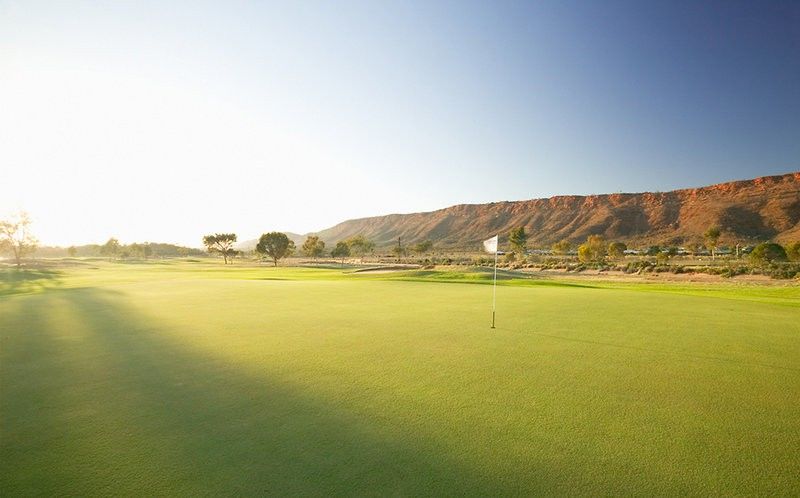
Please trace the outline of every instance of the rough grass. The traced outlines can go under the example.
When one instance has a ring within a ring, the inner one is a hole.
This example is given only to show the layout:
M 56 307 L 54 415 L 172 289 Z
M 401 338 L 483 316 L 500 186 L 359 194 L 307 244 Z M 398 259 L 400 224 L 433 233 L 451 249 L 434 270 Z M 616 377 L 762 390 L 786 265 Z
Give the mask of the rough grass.
M 188 262 L 159 265 L 118 265 L 92 262 L 90 267 L 66 268 L 42 274 L 4 273 L 0 293 L 0 495 L 67 495 L 396 494 L 403 495 L 655 495 L 792 495 L 800 486 L 800 295 L 797 287 L 575 284 L 508 279 L 498 289 L 498 329 L 488 329 L 491 288 L 485 285 L 453 285 L 448 282 L 486 282 L 483 273 L 411 272 L 377 275 L 353 274 L 351 269 L 285 269 L 230 267 Z

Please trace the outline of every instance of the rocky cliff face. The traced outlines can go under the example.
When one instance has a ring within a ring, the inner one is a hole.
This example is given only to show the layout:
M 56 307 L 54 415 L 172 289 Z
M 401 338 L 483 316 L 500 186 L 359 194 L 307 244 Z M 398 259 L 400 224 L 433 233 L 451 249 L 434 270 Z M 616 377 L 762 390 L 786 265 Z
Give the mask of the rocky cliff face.
M 592 234 L 602 234 L 608 239 L 624 241 L 630 244 L 682 244 L 702 239 L 702 233 L 711 225 L 722 227 L 721 243 L 746 242 L 771 239 L 780 241 L 800 240 L 800 172 L 667 192 L 594 195 L 588 196 L 558 196 L 545 199 L 472 205 L 459 205 L 427 213 L 395 214 L 346 221 L 317 234 L 329 244 L 361 233 L 380 246 L 394 244 L 399 236 L 407 243 L 429 239 L 439 247 L 464 248 L 477 248 L 482 240 L 497 233 L 506 237 L 511 228 L 523 226 L 530 235 L 530 246 L 546 246 L 563 238 L 577 243 Z

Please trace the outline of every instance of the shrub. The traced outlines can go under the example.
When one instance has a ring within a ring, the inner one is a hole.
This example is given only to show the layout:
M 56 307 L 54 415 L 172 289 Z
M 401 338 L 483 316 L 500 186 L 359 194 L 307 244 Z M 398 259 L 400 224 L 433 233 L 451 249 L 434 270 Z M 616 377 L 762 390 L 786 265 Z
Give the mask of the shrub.
M 797 242 L 786 244 L 785 249 L 787 256 L 790 261 L 800 261 L 800 241 Z
M 791 279 L 800 275 L 800 264 L 770 264 L 766 272 L 770 277 L 778 279 Z
M 581 245 L 578 250 L 578 255 L 581 262 L 603 262 L 606 256 L 607 250 L 605 242 L 602 236 L 598 235 L 590 235 L 587 239 L 586 243 Z
M 654 245 L 656 246 L 651 246 L 646 250 L 645 254 L 648 256 L 656 256 L 661 253 L 661 249 L 660 246 Z
M 718 274 L 725 278 L 730 278 L 734 277 L 738 275 L 746 274 L 749 272 L 749 268 L 746 266 L 726 266 L 721 269 Z
M 608 247 L 608 254 L 611 258 L 618 259 L 624 257 L 624 251 L 627 250 L 627 245 L 621 242 L 611 242 Z
M 651 262 L 642 260 L 643 261 L 632 261 L 623 267 L 623 271 L 628 274 L 639 273 L 639 272 L 643 273 L 648 271 L 655 265 Z
M 784 262 L 788 260 L 787 254 L 783 247 L 778 244 L 769 242 L 765 242 L 760 244 L 754 248 L 750 255 L 750 259 L 753 264 L 759 265 L 763 265 L 775 262 Z
M 562 240 L 552 245 L 552 249 L 554 253 L 561 254 L 567 254 L 572 248 L 572 243 L 567 240 Z

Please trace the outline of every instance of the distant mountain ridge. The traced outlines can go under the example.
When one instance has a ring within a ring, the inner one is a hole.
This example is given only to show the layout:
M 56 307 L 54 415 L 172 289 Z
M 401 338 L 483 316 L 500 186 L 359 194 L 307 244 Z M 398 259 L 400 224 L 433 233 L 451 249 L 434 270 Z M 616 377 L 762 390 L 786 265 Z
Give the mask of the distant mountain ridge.
M 500 234 L 502 240 L 512 228 L 524 226 L 529 235 L 529 246 L 546 246 L 563 239 L 577 242 L 585 240 L 588 235 L 599 234 L 611 240 L 618 240 L 633 244 L 679 244 L 702 240 L 702 234 L 709 226 L 718 225 L 722 230 L 721 243 L 766 240 L 800 240 L 800 172 L 665 192 L 623 193 L 584 196 L 570 195 L 541 199 L 458 205 L 430 212 L 407 214 L 395 214 L 348 220 L 316 233 L 328 244 L 360 234 L 374 241 L 378 247 L 394 245 L 399 237 L 406 244 L 431 239 L 438 248 L 478 248 L 481 241 L 495 234 Z

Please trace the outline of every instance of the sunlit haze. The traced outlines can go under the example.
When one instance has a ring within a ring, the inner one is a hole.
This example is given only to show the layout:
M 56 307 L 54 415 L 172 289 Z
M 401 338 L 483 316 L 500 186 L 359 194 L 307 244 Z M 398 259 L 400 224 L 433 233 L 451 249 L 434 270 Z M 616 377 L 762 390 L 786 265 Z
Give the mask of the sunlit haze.
M 62 245 L 102 242 L 114 235 L 124 242 L 159 241 L 201 246 L 201 235 L 215 231 L 236 232 L 241 241 L 274 229 L 303 233 L 323 229 L 350 218 L 438 209 L 454 204 L 621 191 L 663 190 L 800 170 L 800 9 L 797 3 L 645 5 L 641 2 L 535 2 L 534 6 L 512 3 L 319 2 L 40 2 L 0 0 L 0 213 L 28 210 L 41 243 Z

